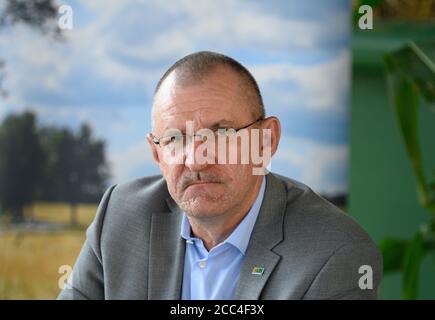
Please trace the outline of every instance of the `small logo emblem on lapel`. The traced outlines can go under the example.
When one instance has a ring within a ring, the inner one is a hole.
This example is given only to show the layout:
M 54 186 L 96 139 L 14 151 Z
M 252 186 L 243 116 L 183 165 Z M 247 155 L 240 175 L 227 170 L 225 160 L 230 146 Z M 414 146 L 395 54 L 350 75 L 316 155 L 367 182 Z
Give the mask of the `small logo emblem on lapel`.
M 261 275 L 263 274 L 265 269 L 263 268 L 265 267 L 257 267 L 257 266 L 253 268 L 252 273 L 254 275 Z

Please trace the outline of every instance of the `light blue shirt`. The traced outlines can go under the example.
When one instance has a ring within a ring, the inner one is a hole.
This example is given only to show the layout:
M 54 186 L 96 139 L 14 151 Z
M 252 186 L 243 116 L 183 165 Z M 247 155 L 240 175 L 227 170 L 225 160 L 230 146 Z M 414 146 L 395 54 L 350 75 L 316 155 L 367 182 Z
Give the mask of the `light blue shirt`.
M 264 195 L 266 182 L 266 176 L 264 176 L 259 193 L 254 203 L 248 213 L 226 240 L 214 247 L 209 252 L 205 247 L 202 240 L 191 236 L 191 230 L 189 222 L 185 214 L 182 221 L 181 230 L 181 235 L 186 241 L 182 293 L 182 300 L 233 300 L 236 287 L 242 267 L 245 254 L 253 228 L 260 210 Z

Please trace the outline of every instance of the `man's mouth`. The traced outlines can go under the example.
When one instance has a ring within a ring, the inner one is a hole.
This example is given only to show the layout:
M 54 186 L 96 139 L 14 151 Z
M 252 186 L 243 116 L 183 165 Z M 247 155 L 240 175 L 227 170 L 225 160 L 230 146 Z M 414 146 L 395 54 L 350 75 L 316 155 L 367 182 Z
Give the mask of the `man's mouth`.
M 187 185 L 188 186 L 184 189 L 186 189 L 192 186 L 202 186 L 214 184 L 219 184 L 219 182 L 211 181 L 197 181 L 192 183 L 191 183 Z

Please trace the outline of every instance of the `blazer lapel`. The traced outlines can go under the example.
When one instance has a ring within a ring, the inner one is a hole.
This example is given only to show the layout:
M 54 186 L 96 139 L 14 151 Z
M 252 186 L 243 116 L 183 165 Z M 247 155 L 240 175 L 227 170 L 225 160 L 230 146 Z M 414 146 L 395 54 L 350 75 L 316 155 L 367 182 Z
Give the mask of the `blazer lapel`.
M 242 299 L 251 300 L 259 299 L 262 291 L 280 258 L 281 257 L 271 250 L 283 239 L 283 222 L 287 197 L 287 192 L 283 184 L 272 174 L 268 174 L 264 199 L 246 252 L 245 259 L 235 293 L 235 299 Z M 148 287 L 148 299 L 165 299 L 172 300 L 181 298 L 182 277 L 184 268 L 185 242 L 180 235 L 180 231 L 183 212 L 176 204 L 172 198 L 167 198 L 167 203 L 171 212 L 156 213 L 152 214 L 150 241 Z M 254 267 L 264 268 L 262 274 L 252 274 Z
M 162 213 L 156 213 L 152 214 L 150 241 L 149 260 L 148 293 L 148 299 L 155 300 L 172 300 L 181 298 L 182 277 L 184 266 L 185 244 L 180 235 L 180 231 L 182 218 L 182 211 L 171 200 L 167 200 L 172 212 Z
M 283 184 L 272 174 L 268 174 L 265 193 L 260 212 L 253 230 L 249 244 L 246 253 L 238 284 L 236 288 L 235 297 L 236 300 L 256 300 L 260 298 L 261 293 L 269 278 L 281 257 L 271 250 L 283 240 L 283 222 L 286 206 L 287 192 Z M 253 272 L 256 267 L 260 268 L 261 272 Z

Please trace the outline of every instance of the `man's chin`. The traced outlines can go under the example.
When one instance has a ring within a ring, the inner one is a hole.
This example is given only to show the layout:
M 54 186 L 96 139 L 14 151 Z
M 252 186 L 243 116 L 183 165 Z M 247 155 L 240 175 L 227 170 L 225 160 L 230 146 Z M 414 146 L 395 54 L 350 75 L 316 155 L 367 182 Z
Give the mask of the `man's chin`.
M 189 216 L 200 217 L 207 217 L 216 216 L 221 214 L 225 211 L 220 198 L 212 197 L 205 195 L 197 195 L 196 197 L 184 199 L 180 204 L 180 206 Z
M 197 219 L 202 219 L 213 218 L 218 217 L 223 214 L 221 210 L 210 210 L 210 208 L 202 210 L 195 210 L 197 209 L 191 210 L 185 210 L 187 216 Z
M 224 192 L 223 185 L 224 184 L 218 183 L 201 183 L 197 184 L 192 184 L 186 187 L 184 191 L 183 197 L 186 198 L 194 198 L 215 199 L 221 197 L 222 193 Z

